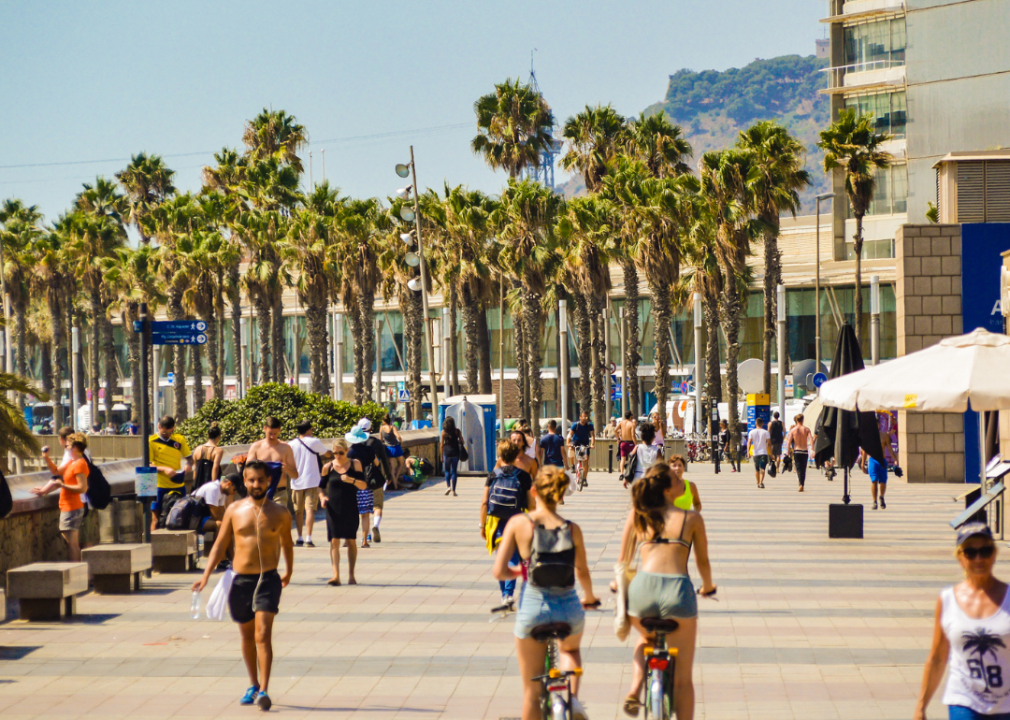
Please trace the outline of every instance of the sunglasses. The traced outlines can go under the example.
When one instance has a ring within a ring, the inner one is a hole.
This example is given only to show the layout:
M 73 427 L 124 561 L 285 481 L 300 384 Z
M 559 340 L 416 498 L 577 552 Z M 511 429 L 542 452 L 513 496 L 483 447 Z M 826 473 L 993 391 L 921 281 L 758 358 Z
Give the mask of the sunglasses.
M 971 547 L 962 548 L 963 555 L 969 560 L 974 560 L 978 557 L 985 559 L 991 559 L 995 552 L 995 545 L 987 545 L 985 546 L 975 548 Z

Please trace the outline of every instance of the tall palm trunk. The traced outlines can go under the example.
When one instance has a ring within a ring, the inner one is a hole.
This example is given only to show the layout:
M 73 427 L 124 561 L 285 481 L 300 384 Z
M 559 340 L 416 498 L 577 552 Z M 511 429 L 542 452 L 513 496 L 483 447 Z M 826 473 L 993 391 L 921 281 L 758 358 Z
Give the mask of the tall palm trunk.
M 174 411 L 176 420 L 183 420 L 188 418 L 188 406 L 186 394 L 186 381 L 185 346 L 173 346 L 172 351 L 172 365 L 174 377 L 173 384 Z M 182 303 L 183 297 L 183 289 L 173 284 L 169 290 L 169 300 L 168 311 L 169 319 L 176 321 L 184 319 L 184 311 Z
M 190 355 L 193 367 L 194 381 L 194 411 L 197 412 L 204 405 L 206 394 L 203 383 L 203 348 L 199 345 L 194 345 L 190 347 Z
M 458 361 L 458 343 L 457 320 L 458 294 L 457 288 L 454 283 L 449 290 L 449 319 L 450 339 L 449 356 L 451 372 L 450 385 L 451 391 L 453 395 L 458 394 L 460 388 L 459 384 Z
M 777 226 L 765 233 L 764 244 L 764 280 L 763 284 L 764 298 L 764 326 L 762 350 L 763 368 L 763 393 L 771 394 L 771 356 L 777 332 L 776 319 L 777 287 L 781 282 L 781 253 L 778 248 L 777 241 Z M 780 372 L 783 372 L 782 365 L 783 359 L 779 358 Z M 767 223 L 772 218 L 766 218 Z
M 861 321 L 863 304 L 861 290 L 861 272 L 863 237 L 863 214 L 855 214 L 856 231 L 854 239 L 855 269 L 854 308 L 854 328 L 857 340 L 862 348 L 862 325 Z
M 139 425 L 140 419 L 143 388 L 141 386 L 140 340 L 139 334 L 132 332 L 132 321 L 139 319 L 139 306 L 135 303 L 128 303 L 126 308 L 121 314 L 122 325 L 127 338 L 127 345 L 131 379 L 131 422 Z
M 53 433 L 57 432 L 62 427 L 63 421 L 62 406 L 61 402 L 63 375 L 64 366 L 61 362 L 64 350 L 63 321 L 62 309 L 57 298 L 60 291 L 58 288 L 49 288 L 48 293 L 48 304 L 52 322 L 51 355 L 51 385 L 50 392 L 53 410 Z M 76 425 L 76 418 L 70 425 Z
M 591 387 L 591 402 L 592 420 L 597 426 L 602 428 L 607 421 L 605 414 L 608 367 L 606 363 L 606 349 L 604 325 L 606 321 L 600 298 L 591 297 L 587 307 L 590 317 L 591 340 L 589 344 Z M 588 405 L 586 411 L 591 410 Z
M 423 313 L 422 301 L 419 293 L 401 289 L 401 293 L 407 293 L 406 298 L 401 294 L 401 307 L 406 309 L 404 330 L 406 346 L 406 368 L 407 388 L 411 398 L 411 407 L 413 419 L 420 419 L 422 415 L 421 380 L 422 342 L 423 335 L 421 318 Z
M 104 359 L 104 386 L 106 411 L 104 419 L 105 424 L 113 423 L 113 414 L 114 394 L 119 386 L 119 373 L 117 365 L 116 348 L 114 338 L 114 329 L 111 321 L 107 314 L 103 311 L 101 315 L 102 335 L 102 355 Z
M 477 395 L 480 391 L 479 348 L 483 341 L 480 333 L 478 315 L 484 311 L 478 309 L 468 283 L 462 288 L 462 312 L 465 341 L 465 350 L 464 359 L 468 393 Z
M 208 305 L 207 310 L 202 318 L 207 325 L 206 334 L 208 339 L 207 348 L 207 354 L 209 362 L 213 397 L 217 399 L 223 399 L 223 393 L 219 393 L 217 385 L 220 370 L 219 355 L 219 330 L 213 305 Z M 205 394 L 198 391 L 197 396 L 198 408 L 202 407 Z
M 19 293 L 19 299 L 14 302 L 15 318 L 15 336 L 17 356 L 16 362 L 17 374 L 23 377 L 27 377 L 27 324 L 26 319 L 27 309 L 24 295 Z M 23 410 L 25 399 L 23 394 L 18 394 L 18 408 Z
M 514 350 L 517 372 L 517 378 L 516 382 L 520 417 L 526 417 L 528 406 L 528 387 L 527 360 L 525 337 L 525 328 L 521 311 L 517 312 L 510 308 L 512 319 L 514 339 Z
M 544 321 L 544 314 L 540 294 L 532 289 L 524 288 L 523 293 L 523 298 L 529 381 L 528 413 L 525 417 L 529 417 L 535 435 L 539 436 L 539 421 L 541 409 L 542 395 L 541 369 L 543 360 L 542 353 L 542 340 Z
M 726 278 L 723 297 L 723 327 L 727 342 L 726 381 L 726 401 L 728 405 L 728 415 L 730 430 L 730 446 L 734 451 L 740 447 L 738 402 L 739 392 L 738 379 L 739 333 L 740 319 L 742 312 L 742 302 L 737 281 L 736 268 L 724 266 L 723 271 Z
M 670 332 L 670 325 L 672 313 L 670 287 L 663 283 L 650 283 L 651 302 L 655 344 L 655 393 L 658 406 L 661 410 L 661 414 L 665 411 L 666 403 L 670 389 L 669 367 L 671 359 Z M 701 348 L 695 348 L 696 358 L 701 356 Z
M 373 395 L 374 366 L 377 361 L 375 349 L 375 328 L 374 295 L 370 288 L 359 294 L 359 308 L 362 331 L 363 373 L 362 377 L 364 401 Z
M 580 412 L 591 413 L 593 396 L 591 388 L 592 340 L 591 322 L 587 299 L 583 293 L 579 292 L 575 294 L 575 305 L 574 310 L 577 333 L 578 360 L 580 371 L 580 378 L 576 397 L 579 405 Z
M 721 372 L 720 364 L 719 327 L 719 297 L 713 293 L 704 293 L 703 298 L 703 308 L 705 324 L 707 329 L 706 338 L 706 393 L 716 404 L 723 401 Z
M 310 364 L 310 385 L 312 393 L 327 394 L 329 390 L 327 361 L 328 343 L 327 321 L 328 317 L 326 298 L 324 293 L 321 298 L 310 296 L 301 298 L 305 308 Z
M 487 309 L 481 304 L 477 309 L 477 329 L 476 342 L 478 350 L 479 393 L 484 394 L 491 394 L 493 390 L 491 375 L 491 362 L 490 333 L 487 318 Z
M 624 258 L 622 263 L 625 291 L 625 310 L 627 323 L 624 353 L 624 363 L 627 367 L 629 401 L 628 406 L 637 418 L 640 413 L 641 390 L 638 369 L 641 358 L 641 344 L 639 330 L 639 283 L 637 267 L 631 258 Z
M 359 308 L 350 308 L 351 311 L 347 315 L 350 321 L 352 335 L 354 343 L 354 388 L 355 404 L 360 405 L 364 402 L 366 395 L 365 377 L 364 368 L 365 363 L 364 342 L 365 331 L 363 325 Z
M 228 268 L 229 286 L 229 302 L 231 307 L 232 337 L 234 368 L 235 376 L 239 379 L 243 352 L 241 327 L 242 313 L 239 268 L 237 263 Z M 239 397 L 245 392 L 245 388 L 240 388 L 238 393 Z M 223 392 L 223 380 L 222 382 L 222 394 Z
M 53 374 L 52 365 L 51 342 L 41 343 L 41 380 L 42 390 L 48 395 L 52 395 L 52 388 Z
M 269 301 L 263 292 L 256 292 L 252 300 L 253 305 L 256 313 L 259 348 L 259 358 L 257 383 L 266 383 L 271 381 L 271 310 Z
M 284 319 L 283 314 L 282 293 L 279 287 L 275 287 L 276 280 L 271 284 L 270 303 L 270 346 L 272 358 L 272 367 L 273 373 L 271 378 L 273 382 L 284 382 L 287 376 L 285 358 Z

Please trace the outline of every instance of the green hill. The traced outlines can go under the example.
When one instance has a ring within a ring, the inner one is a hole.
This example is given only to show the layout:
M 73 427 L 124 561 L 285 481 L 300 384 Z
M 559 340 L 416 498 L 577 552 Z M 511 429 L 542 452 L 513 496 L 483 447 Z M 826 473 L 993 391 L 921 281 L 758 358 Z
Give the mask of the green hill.
M 829 99 L 817 91 L 825 86 L 825 75 L 820 71 L 828 61 L 811 56 L 790 55 L 763 60 L 759 59 L 741 68 L 731 68 L 722 72 L 712 70 L 697 72 L 685 69 L 671 75 L 665 99 L 645 109 L 646 113 L 664 112 L 682 127 L 694 150 L 695 164 L 704 152 L 723 148 L 735 143 L 740 130 L 759 120 L 773 119 L 785 125 L 808 149 L 807 166 L 814 184 L 802 194 L 803 206 L 802 213 L 813 212 L 813 199 L 816 194 L 830 191 L 829 180 L 821 166 L 822 154 L 815 146 L 819 133 L 830 121 Z M 562 187 L 567 196 L 576 194 L 582 186 L 581 178 L 574 177 Z

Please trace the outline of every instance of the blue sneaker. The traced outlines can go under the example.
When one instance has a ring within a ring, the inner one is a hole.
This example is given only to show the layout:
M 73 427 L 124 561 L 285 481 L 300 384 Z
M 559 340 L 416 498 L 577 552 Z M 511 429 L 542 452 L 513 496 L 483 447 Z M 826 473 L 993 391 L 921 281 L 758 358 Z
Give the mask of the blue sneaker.
M 272 702 L 266 691 L 259 693 L 257 703 L 262 711 L 267 711 L 271 709 Z
M 253 684 L 246 692 L 240 700 L 240 704 L 245 705 L 251 705 L 255 703 L 259 690 L 259 686 Z

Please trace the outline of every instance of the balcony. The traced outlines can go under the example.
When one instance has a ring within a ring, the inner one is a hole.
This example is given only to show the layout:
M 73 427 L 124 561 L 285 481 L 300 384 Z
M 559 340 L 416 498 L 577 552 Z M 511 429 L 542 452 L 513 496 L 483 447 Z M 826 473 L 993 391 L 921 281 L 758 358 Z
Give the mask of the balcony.
M 839 94 L 853 90 L 884 89 L 890 87 L 903 87 L 905 83 L 905 65 L 904 60 L 883 59 L 847 65 L 824 68 L 821 72 L 829 73 L 827 87 L 819 92 L 825 94 Z
M 842 12 L 827 18 L 822 19 L 821 22 L 828 23 L 838 23 L 867 18 L 876 15 L 885 15 L 904 14 L 906 10 L 905 0 L 848 0 L 842 4 Z

